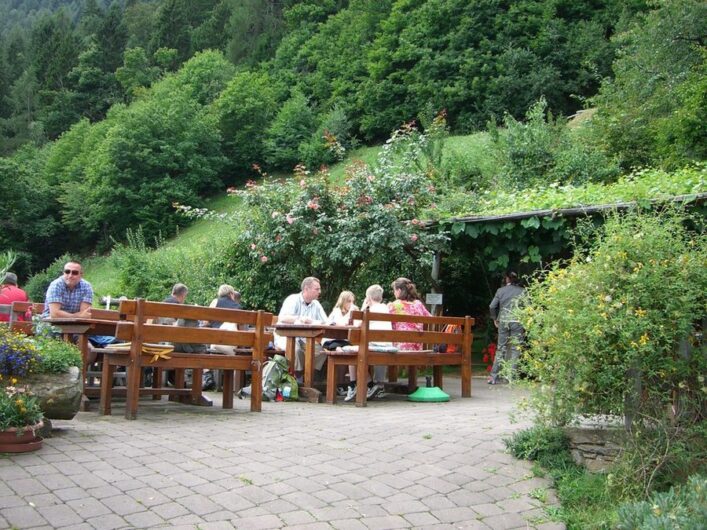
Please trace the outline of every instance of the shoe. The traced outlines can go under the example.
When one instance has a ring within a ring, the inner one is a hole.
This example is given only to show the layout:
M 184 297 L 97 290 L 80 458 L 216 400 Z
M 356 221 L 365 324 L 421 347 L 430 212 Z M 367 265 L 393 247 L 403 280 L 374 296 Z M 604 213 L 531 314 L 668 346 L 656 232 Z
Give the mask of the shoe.
M 356 395 L 356 387 L 353 387 L 349 386 L 347 390 L 347 393 L 344 399 L 345 402 L 349 402 L 355 399 Z
M 345 386 L 338 386 L 336 390 L 337 394 L 337 396 L 342 397 L 346 396 L 347 394 L 347 387 Z
M 495 385 L 496 384 L 496 380 L 494 378 L 490 377 L 489 377 L 487 381 L 487 384 L 491 385 Z
M 367 388 L 367 399 L 372 399 L 376 397 L 379 397 L 384 390 L 384 386 L 378 382 Z

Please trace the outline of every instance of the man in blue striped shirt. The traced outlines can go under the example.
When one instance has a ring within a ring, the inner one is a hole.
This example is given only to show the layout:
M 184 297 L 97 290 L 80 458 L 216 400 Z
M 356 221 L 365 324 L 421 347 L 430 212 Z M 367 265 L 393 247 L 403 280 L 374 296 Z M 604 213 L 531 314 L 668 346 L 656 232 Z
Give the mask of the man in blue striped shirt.
M 80 263 L 75 261 L 71 261 L 65 264 L 62 276 L 52 281 L 48 288 L 45 299 L 45 308 L 42 317 L 59 318 L 82 317 L 90 319 L 90 311 L 92 303 L 93 293 L 91 284 L 82 278 L 82 267 Z

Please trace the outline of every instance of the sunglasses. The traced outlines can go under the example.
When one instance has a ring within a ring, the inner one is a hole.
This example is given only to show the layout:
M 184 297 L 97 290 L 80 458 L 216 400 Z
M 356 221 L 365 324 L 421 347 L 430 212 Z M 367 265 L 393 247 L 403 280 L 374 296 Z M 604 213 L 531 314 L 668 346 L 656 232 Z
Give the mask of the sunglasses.
M 78 275 L 82 272 L 78 270 L 74 270 L 66 269 L 63 271 L 65 275 L 66 274 L 74 276 Z

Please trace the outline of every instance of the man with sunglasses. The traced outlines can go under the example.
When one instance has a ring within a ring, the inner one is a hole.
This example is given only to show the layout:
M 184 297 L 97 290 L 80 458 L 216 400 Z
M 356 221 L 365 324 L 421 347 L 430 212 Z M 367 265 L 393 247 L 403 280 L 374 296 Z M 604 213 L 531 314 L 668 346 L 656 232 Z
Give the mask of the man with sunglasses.
M 48 288 L 45 299 L 45 306 L 43 317 L 56 318 L 85 317 L 91 317 L 90 311 L 93 297 L 93 292 L 91 284 L 82 278 L 82 267 L 80 263 L 75 261 L 71 261 L 65 264 L 62 276 L 52 281 Z

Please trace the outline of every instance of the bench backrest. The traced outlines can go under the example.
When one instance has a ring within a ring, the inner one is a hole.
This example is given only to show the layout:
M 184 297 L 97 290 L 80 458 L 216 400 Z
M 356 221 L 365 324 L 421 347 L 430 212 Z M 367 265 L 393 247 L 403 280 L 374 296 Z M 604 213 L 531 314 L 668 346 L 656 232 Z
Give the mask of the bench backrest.
M 116 338 L 129 341 L 152 342 L 170 342 L 204 344 L 217 344 L 252 348 L 255 357 L 257 351 L 262 353 L 272 337 L 272 333 L 267 332 L 266 327 L 272 322 L 272 315 L 261 311 L 250 311 L 154 302 L 138 299 L 122 301 L 119 308 L 120 321 L 116 333 Z M 249 329 L 234 331 L 205 327 L 186 327 L 148 323 L 147 321 L 160 318 L 183 319 L 229 322 Z
M 11 310 L 9 316 L 9 321 L 11 329 L 25 333 L 29 335 L 33 334 L 33 325 L 32 321 L 25 318 L 29 315 L 40 315 L 44 309 L 44 304 L 42 303 L 22 302 L 16 301 L 11 304 Z
M 392 314 L 367 311 L 352 311 L 352 317 L 354 321 L 361 321 L 360 328 L 352 330 L 348 339 L 354 344 L 367 344 L 371 342 L 385 342 L 459 345 L 461 354 L 468 351 L 470 355 L 473 337 L 472 330 L 474 319 L 468 316 L 464 317 L 453 317 L 419 316 Z M 413 323 L 422 324 L 423 330 L 390 330 L 370 329 L 373 321 L 397 323 Z M 449 333 L 442 331 L 449 325 L 457 325 L 462 333 Z

